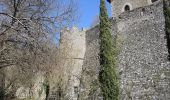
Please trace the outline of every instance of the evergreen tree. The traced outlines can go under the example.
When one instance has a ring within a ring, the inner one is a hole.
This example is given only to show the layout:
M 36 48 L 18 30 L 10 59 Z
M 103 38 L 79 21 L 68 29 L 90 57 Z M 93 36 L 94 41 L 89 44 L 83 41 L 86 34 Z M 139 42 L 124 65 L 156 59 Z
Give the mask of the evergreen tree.
M 116 63 L 115 54 L 116 56 L 116 49 L 113 48 L 113 44 L 111 32 L 111 22 L 110 24 L 107 12 L 105 5 L 105 0 L 100 0 L 100 65 L 101 67 L 99 75 L 99 80 L 101 85 L 101 89 L 103 96 L 103 100 L 118 100 L 119 92 L 118 82 L 115 69 Z
M 167 40 L 168 54 L 169 52 L 168 58 L 170 61 L 170 9 L 169 4 L 170 2 L 166 0 L 163 0 L 164 8 L 165 22 L 165 29 Z

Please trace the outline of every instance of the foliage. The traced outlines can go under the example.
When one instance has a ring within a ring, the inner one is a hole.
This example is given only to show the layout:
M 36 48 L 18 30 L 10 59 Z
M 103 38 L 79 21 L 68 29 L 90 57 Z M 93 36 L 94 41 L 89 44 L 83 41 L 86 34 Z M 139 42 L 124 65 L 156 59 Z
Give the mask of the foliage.
M 53 40 L 55 35 L 64 27 L 72 25 L 75 19 L 76 11 L 77 10 L 74 0 L 70 0 L 66 4 L 64 0 L 0 0 L 0 58 L 0 80 L 6 80 L 4 81 L 0 81 L 0 91 L 4 91 L 1 93 L 6 96 L 7 94 L 13 95 L 21 85 L 25 87 L 29 87 L 31 89 L 34 85 L 37 77 L 37 73 L 43 73 L 42 76 L 49 76 L 55 67 L 56 69 L 58 62 L 56 62 L 57 55 L 58 49 L 55 44 Z
M 111 22 L 110 24 L 107 12 L 105 5 L 105 0 L 100 0 L 100 41 L 100 63 L 101 67 L 99 75 L 99 80 L 101 84 L 101 88 L 104 100 L 118 100 L 119 93 L 118 82 L 118 81 L 115 68 L 116 66 L 116 58 L 115 60 L 116 51 L 114 47 L 113 49 L 113 42 L 111 32 Z
M 170 61 L 170 8 L 168 4 L 170 3 L 169 1 L 165 0 L 163 0 L 164 5 L 164 9 L 165 23 L 165 29 L 167 41 L 168 53 L 169 53 L 168 58 Z

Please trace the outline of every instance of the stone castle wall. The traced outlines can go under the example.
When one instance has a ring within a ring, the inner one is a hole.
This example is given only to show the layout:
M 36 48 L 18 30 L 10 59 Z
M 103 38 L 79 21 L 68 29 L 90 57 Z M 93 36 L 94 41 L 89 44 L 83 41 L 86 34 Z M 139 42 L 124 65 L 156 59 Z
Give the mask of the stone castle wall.
M 168 54 L 166 38 L 164 28 L 165 30 L 165 21 L 163 11 L 163 3 L 160 1 L 148 6 L 140 7 L 130 11 L 121 13 L 118 17 L 112 19 L 112 32 L 113 40 L 118 48 L 119 53 L 117 57 L 117 73 L 119 77 L 120 87 L 120 100 L 170 100 L 170 63 L 167 58 Z M 71 41 L 73 41 L 68 43 L 73 45 L 74 50 L 70 50 L 73 58 L 79 58 L 75 60 L 75 64 L 73 64 L 72 76 L 70 81 L 69 90 L 70 88 L 69 94 L 72 99 L 75 95 L 75 86 L 78 87 L 78 92 L 75 99 L 86 100 L 102 100 L 99 87 L 98 76 L 100 66 L 99 61 L 99 25 L 90 29 L 83 33 L 77 30 L 75 33 L 75 31 L 70 34 L 66 33 L 67 36 L 66 41 L 70 41 L 69 39 L 76 39 Z M 78 48 L 80 52 L 77 54 L 76 48 Z
M 124 12 L 124 9 L 127 4 L 130 8 L 130 10 L 140 7 L 146 6 L 151 4 L 151 0 L 112 0 L 111 4 L 112 6 L 112 15 L 113 17 L 117 17 L 119 15 L 123 12 Z
M 166 45 L 165 28 L 165 21 L 163 11 L 163 6 L 162 2 L 157 2 L 149 6 L 137 8 L 129 12 L 125 12 L 112 21 L 113 33 L 113 38 L 119 34 L 121 34 L 122 43 L 121 48 L 119 52 L 117 63 L 118 63 L 117 73 L 119 74 L 120 84 L 120 100 L 170 100 L 170 63 L 167 58 L 168 52 Z M 97 81 L 93 81 L 97 79 L 99 68 L 99 59 L 98 55 L 99 51 L 99 31 L 97 27 L 91 29 L 86 32 L 86 45 L 85 60 L 83 66 L 86 73 L 82 75 L 84 77 L 84 81 L 88 83 L 83 87 L 86 92 L 87 93 L 83 95 L 89 96 L 92 84 L 95 84 L 96 88 L 98 84 Z M 86 100 L 85 98 L 81 100 Z M 86 99 L 89 100 L 91 99 Z
M 169 100 L 170 98 L 170 62 L 169 62 L 167 57 L 168 55 L 168 51 L 166 45 L 166 38 L 164 28 L 165 30 L 165 21 L 163 11 L 163 4 L 159 2 L 147 7 L 143 7 L 121 14 L 117 20 L 117 24 L 118 28 L 117 33 L 121 33 L 124 37 L 122 50 L 118 56 L 118 69 L 120 77 L 120 90 L 121 95 L 120 99 L 123 100 L 158 100 Z
M 120 1 L 113 0 L 113 12 L 117 17 L 112 20 L 112 31 L 113 41 L 117 43 L 117 47 L 119 48 L 119 53 L 117 57 L 117 73 L 119 77 L 120 87 L 120 100 L 170 100 L 170 62 L 167 57 L 168 55 L 167 45 L 165 33 L 165 21 L 163 11 L 163 6 L 162 2 L 157 2 L 149 6 L 145 6 L 149 4 L 150 0 L 118 0 Z M 63 78 L 67 75 L 68 81 L 67 92 L 66 96 L 69 97 L 65 100 L 102 100 L 99 87 L 98 76 L 100 67 L 99 58 L 99 48 L 100 44 L 99 35 L 99 27 L 97 26 L 86 31 L 80 31 L 76 28 L 69 30 L 66 29 L 63 33 L 60 48 L 61 51 L 67 49 L 62 55 L 65 59 L 65 60 L 61 67 L 65 73 L 63 73 Z M 38 73 L 35 79 L 34 90 L 32 91 L 35 98 L 39 100 L 44 100 L 46 95 L 44 87 L 42 90 L 42 88 L 45 80 L 42 73 Z M 18 89 L 16 93 L 17 97 L 22 99 L 27 98 L 30 90 L 23 86 Z M 123 12 L 122 10 L 126 2 L 131 4 L 133 11 Z M 50 100 L 57 99 L 56 96 L 51 98 L 50 97 L 53 91 L 50 91 L 49 98 Z M 55 89 L 57 84 L 50 85 L 50 90 Z M 114 7 L 115 4 L 118 9 L 117 11 Z M 59 71 L 54 71 L 55 74 Z M 10 74 L 10 76 L 14 74 Z M 39 94 L 41 91 L 41 95 Z
M 60 47 L 61 51 L 67 49 L 66 54 L 67 55 L 63 58 L 65 59 L 62 68 L 65 69 L 65 73 L 66 72 L 63 77 L 69 73 L 68 78 L 68 85 L 66 91 L 63 91 L 68 93 L 66 95 L 69 100 L 77 100 L 78 96 L 78 92 L 80 85 L 80 80 L 82 71 L 82 67 L 85 53 L 86 48 L 85 33 L 87 31 L 83 30 L 79 31 L 77 27 L 74 27 L 70 30 L 66 30 L 68 29 L 63 30 L 61 38 L 61 42 Z
M 87 31 L 86 32 L 86 46 L 85 59 L 83 63 L 83 71 L 81 77 L 82 75 L 81 80 L 82 78 L 81 86 L 82 90 L 80 94 L 80 100 L 91 100 L 91 99 L 99 96 L 98 89 L 99 84 L 98 83 L 98 78 L 99 64 L 100 66 L 99 59 L 99 54 L 98 56 L 99 52 L 99 29 L 97 26 Z M 92 96 L 95 94 L 95 97 Z M 93 99 L 96 100 L 100 100 L 98 99 Z

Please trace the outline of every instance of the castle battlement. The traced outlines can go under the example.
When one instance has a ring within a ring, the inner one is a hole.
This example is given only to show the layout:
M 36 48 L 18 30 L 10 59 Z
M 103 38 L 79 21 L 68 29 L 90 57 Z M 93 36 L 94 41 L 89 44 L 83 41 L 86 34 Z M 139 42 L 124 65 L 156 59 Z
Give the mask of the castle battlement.
M 154 2 L 153 4 L 148 4 L 147 0 L 129 0 L 129 2 L 139 3 L 142 1 L 146 3 L 146 5 L 142 5 L 129 11 L 122 12 L 118 13 L 114 13 L 117 17 L 112 18 L 112 28 L 113 40 L 116 41 L 116 46 L 119 46 L 119 53 L 117 57 L 117 73 L 119 77 L 120 87 L 120 100 L 169 100 L 170 98 L 170 76 L 169 78 L 170 72 L 170 63 L 168 60 L 168 53 L 166 36 L 165 31 L 165 20 L 163 10 L 163 2 L 161 1 Z M 95 27 L 90 29 L 86 32 L 86 47 L 85 60 L 83 66 L 84 69 L 87 69 L 87 71 L 90 75 L 84 72 L 82 76 L 83 76 L 85 84 L 85 90 L 92 85 L 93 81 L 97 79 L 98 72 L 100 67 L 99 60 L 98 56 L 99 56 L 100 41 L 99 36 L 99 27 Z M 120 10 L 116 5 L 114 9 L 118 8 L 119 9 L 115 11 L 121 11 L 122 7 L 126 0 L 112 0 L 112 4 L 117 1 L 117 3 L 123 3 L 119 5 L 121 9 Z M 81 100 L 85 100 L 87 96 L 91 91 L 81 94 L 85 97 Z M 96 92 L 94 94 L 99 96 L 100 93 Z
M 149 0 L 107 0 L 112 4 L 113 8 L 113 19 L 111 19 L 112 25 L 112 29 L 113 39 L 115 42 L 116 47 L 119 46 L 119 53 L 117 57 L 117 73 L 119 77 L 120 89 L 120 100 L 170 100 L 170 76 L 169 78 L 170 72 L 170 63 L 167 58 L 168 54 L 167 43 L 165 31 L 165 20 L 163 10 L 163 1 Z M 79 63 L 78 67 L 75 66 L 74 68 L 80 68 L 84 71 L 74 69 L 73 72 L 79 72 L 79 77 L 81 77 L 81 83 L 75 78 L 72 79 L 72 84 L 75 80 L 77 84 L 71 85 L 71 96 L 76 96 L 73 93 L 74 89 L 85 90 L 79 92 L 79 96 L 81 100 L 89 100 L 92 98 L 96 98 L 96 100 L 99 100 L 100 94 L 99 84 L 97 83 L 100 66 L 99 59 L 100 44 L 99 33 L 99 27 L 96 26 L 86 31 L 79 31 L 75 28 L 68 32 L 69 35 L 67 37 L 76 39 L 74 48 L 79 47 L 79 50 L 83 50 L 83 52 L 79 52 L 84 55 L 81 63 Z M 127 11 L 121 11 L 126 9 L 125 4 L 131 4 L 131 8 Z M 97 90 L 92 94 L 91 92 L 93 87 Z M 74 50 L 70 52 L 75 53 Z M 73 32 L 70 35 L 69 32 Z M 77 46 L 77 41 L 79 46 Z M 83 34 L 82 36 L 79 34 Z

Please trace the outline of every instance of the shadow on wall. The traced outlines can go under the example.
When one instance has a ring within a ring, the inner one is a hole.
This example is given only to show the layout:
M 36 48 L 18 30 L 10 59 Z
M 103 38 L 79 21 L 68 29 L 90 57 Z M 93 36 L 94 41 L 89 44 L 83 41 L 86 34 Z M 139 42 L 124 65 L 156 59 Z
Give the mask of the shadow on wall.
M 159 0 L 151 0 L 152 4 L 153 3 L 157 1 Z
M 164 0 L 164 8 L 163 6 L 164 10 L 165 22 L 165 29 L 167 41 L 167 45 L 169 56 L 168 54 L 168 59 L 170 62 L 170 19 L 169 21 L 170 17 L 170 4 L 169 0 L 168 2 Z

